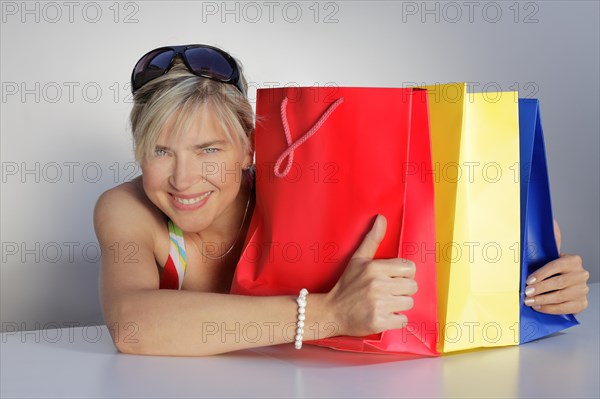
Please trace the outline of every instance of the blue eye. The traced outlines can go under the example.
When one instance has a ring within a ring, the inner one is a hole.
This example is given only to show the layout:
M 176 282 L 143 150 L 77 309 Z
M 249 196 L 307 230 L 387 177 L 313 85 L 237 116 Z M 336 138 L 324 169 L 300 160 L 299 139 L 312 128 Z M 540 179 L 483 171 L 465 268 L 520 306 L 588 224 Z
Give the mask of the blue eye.
M 219 151 L 219 149 L 214 147 L 203 148 L 204 153 L 209 153 L 207 154 L 214 153 L 215 153 Z
M 156 148 L 154 152 L 155 156 L 160 157 L 167 155 L 167 153 L 165 149 L 161 148 Z

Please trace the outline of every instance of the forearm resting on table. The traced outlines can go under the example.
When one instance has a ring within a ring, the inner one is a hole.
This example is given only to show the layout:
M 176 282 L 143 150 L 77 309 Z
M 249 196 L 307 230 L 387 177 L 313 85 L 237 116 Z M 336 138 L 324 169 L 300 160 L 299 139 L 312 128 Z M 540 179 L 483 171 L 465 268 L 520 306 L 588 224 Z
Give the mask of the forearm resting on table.
M 166 290 L 141 290 L 128 293 L 119 303 L 112 312 L 105 312 L 105 318 L 115 345 L 119 351 L 132 354 L 186 356 L 210 355 L 248 348 L 281 344 L 294 342 L 297 317 L 296 296 L 256 297 L 186 291 Z M 324 294 L 309 294 L 303 338 L 307 341 L 340 334 L 324 304 Z

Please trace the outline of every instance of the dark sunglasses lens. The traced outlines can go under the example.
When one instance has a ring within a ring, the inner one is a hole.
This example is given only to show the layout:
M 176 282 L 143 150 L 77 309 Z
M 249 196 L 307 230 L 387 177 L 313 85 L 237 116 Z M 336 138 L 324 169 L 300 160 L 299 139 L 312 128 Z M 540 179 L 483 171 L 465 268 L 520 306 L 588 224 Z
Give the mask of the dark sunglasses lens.
M 196 74 L 209 76 L 215 78 L 225 81 L 228 81 L 232 77 L 234 70 L 224 55 L 210 48 L 190 48 L 185 51 L 186 57 L 190 66 Z
M 174 54 L 174 50 L 157 50 L 148 54 L 141 59 L 135 67 L 133 81 L 135 89 L 139 88 L 148 82 L 164 74 L 170 64 Z

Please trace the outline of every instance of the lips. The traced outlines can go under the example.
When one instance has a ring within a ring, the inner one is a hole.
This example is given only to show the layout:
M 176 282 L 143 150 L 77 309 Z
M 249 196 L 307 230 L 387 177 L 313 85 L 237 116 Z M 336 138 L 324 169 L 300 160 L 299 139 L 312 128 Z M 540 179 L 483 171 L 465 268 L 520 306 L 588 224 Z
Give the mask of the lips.
M 183 210 L 194 210 L 199 208 L 203 206 L 208 200 L 213 191 L 210 191 L 200 194 L 185 195 L 179 194 L 178 195 L 172 194 L 170 196 L 172 200 L 173 205 L 178 209 Z
M 183 204 L 190 205 L 190 204 L 194 204 L 200 201 L 209 196 L 212 192 L 213 191 L 209 191 L 197 197 L 187 198 L 177 196 L 173 196 L 175 200 Z

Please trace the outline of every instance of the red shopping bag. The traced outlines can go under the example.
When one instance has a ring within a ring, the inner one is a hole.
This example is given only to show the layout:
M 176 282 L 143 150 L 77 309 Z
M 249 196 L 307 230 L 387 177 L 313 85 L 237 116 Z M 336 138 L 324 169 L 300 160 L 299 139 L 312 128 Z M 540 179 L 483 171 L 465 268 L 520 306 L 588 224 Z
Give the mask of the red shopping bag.
M 406 313 L 409 323 L 405 328 L 364 337 L 337 337 L 308 342 L 343 350 L 367 352 L 404 352 L 428 355 L 436 355 L 437 327 L 434 203 L 430 152 L 427 91 L 418 89 L 374 88 L 296 88 L 259 89 L 257 99 L 257 125 L 255 139 L 257 173 L 256 180 L 257 202 L 243 252 L 235 273 L 232 293 L 248 295 L 296 295 L 303 286 L 313 293 L 327 293 L 335 284 L 379 213 L 388 219 L 387 233 L 376 254 L 376 258 L 402 257 L 416 262 L 418 291 L 414 296 L 414 307 Z

